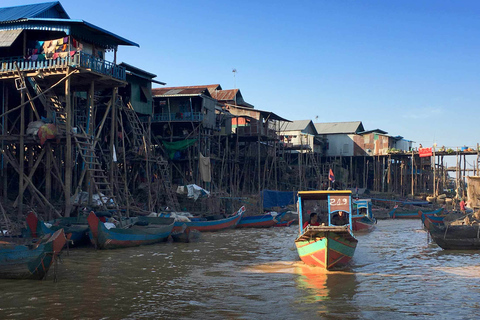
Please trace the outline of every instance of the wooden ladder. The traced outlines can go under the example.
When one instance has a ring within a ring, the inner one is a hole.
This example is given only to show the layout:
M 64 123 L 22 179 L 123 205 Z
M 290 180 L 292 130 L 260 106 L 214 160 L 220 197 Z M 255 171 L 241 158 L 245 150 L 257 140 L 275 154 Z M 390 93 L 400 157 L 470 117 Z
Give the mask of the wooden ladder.
M 161 181 L 160 181 L 163 187 L 166 197 L 166 204 L 172 209 L 176 211 L 179 210 L 179 204 L 178 199 L 174 190 L 172 190 L 172 185 L 170 177 L 169 170 L 168 161 L 161 158 L 158 158 L 156 162 L 160 172 L 160 177 Z
M 103 208 L 106 209 L 115 205 L 115 197 L 111 188 L 110 184 L 93 147 L 93 140 L 87 135 L 73 135 L 78 151 L 85 165 L 85 169 L 90 175 L 90 182 L 93 189 L 99 196 Z M 105 196 L 108 199 L 104 199 Z
M 133 138 L 133 144 L 136 149 L 140 150 L 144 150 L 146 153 L 147 143 L 147 135 L 143 126 L 136 112 L 129 101 L 126 106 L 120 99 L 121 107 L 127 117 L 128 122 L 132 130 Z
M 65 132 L 67 115 L 66 116 L 65 108 L 63 104 L 55 93 L 51 90 L 46 93 L 43 92 L 47 85 L 43 79 L 38 79 L 34 77 L 28 77 L 28 81 L 36 93 L 39 97 L 39 99 L 44 106 L 48 111 L 53 113 L 54 123 L 57 128 L 58 133 Z

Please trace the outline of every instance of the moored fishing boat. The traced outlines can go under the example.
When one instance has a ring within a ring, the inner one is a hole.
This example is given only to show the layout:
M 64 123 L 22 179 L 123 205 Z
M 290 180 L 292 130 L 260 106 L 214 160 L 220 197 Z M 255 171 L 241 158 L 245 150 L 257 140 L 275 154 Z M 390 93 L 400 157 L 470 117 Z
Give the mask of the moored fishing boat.
M 74 244 L 80 244 L 88 241 L 88 232 L 89 226 L 86 217 L 66 217 L 53 220 L 46 223 L 38 218 L 37 214 L 32 211 L 26 216 L 27 232 L 30 236 L 35 238 L 54 233 L 55 232 L 60 229 L 64 229 L 66 238 Z
M 433 241 L 444 250 L 480 250 L 480 225 L 452 225 L 450 224 L 438 225 L 434 223 L 428 223 L 428 230 Z M 430 219 L 428 216 L 426 220 Z
M 91 230 L 90 235 L 92 241 L 98 249 L 110 249 L 128 247 L 151 244 L 163 241 L 167 239 L 171 233 L 174 226 L 174 218 L 169 218 L 137 217 L 129 219 L 127 224 L 123 227 L 117 227 L 108 229 L 103 222 L 102 223 L 92 211 L 87 218 Z
M 438 225 L 443 224 L 444 219 L 446 215 L 441 215 L 442 211 L 443 213 L 443 208 L 442 208 L 429 212 L 424 212 L 420 210 L 418 212 L 419 217 L 420 217 L 423 224 L 425 224 L 426 222 L 427 217 L 429 218 L 427 223 L 431 222 L 432 223 L 434 223 Z
M 65 235 L 63 229 L 61 229 L 40 239 L 39 238 L 37 243 L 19 244 L 7 241 L 0 241 L 0 278 L 5 279 L 43 279 L 66 243 Z
M 288 227 L 293 224 L 296 220 L 297 219 L 292 219 L 288 221 L 280 221 L 275 225 L 273 226 L 276 227 Z
M 218 231 L 233 228 L 237 225 L 245 211 L 245 207 L 243 205 L 235 214 L 229 217 L 221 219 L 216 219 L 210 220 L 207 218 L 194 218 L 189 221 L 175 221 L 174 233 L 183 229 L 188 228 L 191 230 L 195 230 L 203 232 L 207 232 Z
M 420 217 L 418 212 L 420 211 L 418 210 L 410 212 L 399 212 L 396 210 L 392 210 L 389 214 L 390 218 L 395 219 L 417 219 Z M 444 208 L 439 208 L 439 209 L 429 212 L 433 214 L 440 213 L 443 209 Z
M 356 208 L 356 213 L 352 215 L 353 231 L 358 232 L 367 232 L 371 231 L 375 228 L 376 220 L 373 215 L 372 210 L 372 201 L 369 199 L 364 199 L 360 200 L 354 201 L 354 205 Z
M 242 216 L 236 227 L 239 228 L 266 228 L 274 226 L 280 221 L 284 213 L 277 214 L 269 213 L 268 214 L 251 216 Z
M 345 266 L 353 257 L 358 241 L 353 234 L 351 228 L 352 223 L 351 196 L 351 191 L 348 190 L 344 191 L 302 191 L 298 192 L 298 201 L 299 225 L 300 233 L 298 237 L 295 241 L 298 253 L 302 261 L 309 265 L 322 267 L 328 270 L 339 267 Z M 303 208 L 306 201 L 314 201 L 322 207 L 328 207 L 328 221 L 319 226 L 308 225 L 304 227 L 303 220 Z M 336 215 L 343 216 L 343 213 L 347 215 L 346 219 L 342 221 L 337 220 Z

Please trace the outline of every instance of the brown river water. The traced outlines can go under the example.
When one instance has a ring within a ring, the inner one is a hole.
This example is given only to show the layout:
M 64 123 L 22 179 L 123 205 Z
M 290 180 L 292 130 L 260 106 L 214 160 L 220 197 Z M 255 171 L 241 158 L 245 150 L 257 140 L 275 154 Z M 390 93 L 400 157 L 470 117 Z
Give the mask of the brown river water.
M 299 259 L 293 243 L 299 227 L 260 229 L 237 229 L 214 233 L 204 233 L 199 241 L 194 243 L 165 243 L 135 248 L 99 251 L 89 247 L 70 249 L 68 257 L 65 251 L 58 269 L 58 282 L 53 282 L 51 273 L 45 281 L 30 281 L 0 280 L 0 319 L 377 319 L 475 319 L 480 317 L 480 252 L 444 251 L 434 244 L 427 242 L 427 233 L 423 231 L 419 220 L 380 220 L 372 233 L 358 235 L 359 243 L 350 267 L 341 271 L 327 272 L 303 264 Z

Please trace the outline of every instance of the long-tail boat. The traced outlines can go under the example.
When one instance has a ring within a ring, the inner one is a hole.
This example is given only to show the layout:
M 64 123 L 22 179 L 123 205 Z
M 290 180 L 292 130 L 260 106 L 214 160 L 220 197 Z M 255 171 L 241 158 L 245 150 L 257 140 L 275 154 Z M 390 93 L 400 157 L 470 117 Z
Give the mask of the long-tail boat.
M 91 232 L 90 235 L 92 243 L 99 249 L 109 249 L 129 247 L 156 243 L 166 240 L 171 233 L 174 226 L 174 218 L 138 217 L 130 218 L 127 225 L 123 227 L 117 227 L 108 229 L 92 211 L 87 218 Z
M 375 228 L 376 220 L 373 215 L 372 210 L 372 203 L 371 199 L 363 199 L 354 201 L 354 205 L 356 206 L 356 213 L 352 214 L 353 232 L 367 232 L 371 231 Z
M 0 241 L 0 278 L 5 279 L 43 279 L 66 243 L 66 239 L 63 229 L 61 229 L 38 240 L 36 243 L 32 242 L 28 244 L 18 244 L 8 241 Z
M 222 219 L 210 220 L 207 218 L 194 218 L 187 222 L 181 221 L 175 221 L 174 233 L 183 229 L 188 228 L 191 230 L 195 230 L 205 232 L 218 231 L 233 228 L 237 225 L 245 211 L 245 207 L 243 205 L 235 214 L 229 217 Z
M 280 221 L 284 213 L 275 214 L 267 213 L 269 214 L 250 216 L 242 216 L 236 227 L 239 228 L 266 228 L 274 226 Z
M 39 237 L 53 233 L 60 229 L 64 229 L 66 238 L 72 242 L 72 244 L 80 244 L 88 241 L 88 232 L 89 226 L 86 217 L 66 217 L 48 221 L 48 225 L 43 221 L 38 218 L 37 214 L 32 211 L 26 216 L 27 232 L 33 238 Z
M 429 212 L 424 212 L 420 210 L 418 211 L 418 215 L 421 219 L 422 223 L 424 224 L 426 223 L 426 219 L 427 217 L 430 218 L 429 221 L 438 225 L 443 224 L 444 219 L 446 215 L 439 215 L 443 212 L 443 208 L 442 208 Z
M 444 250 L 480 250 L 480 225 L 452 225 L 448 223 L 446 224 L 440 225 L 430 222 L 430 218 L 427 215 L 426 219 L 429 223 L 425 223 L 433 241 Z
M 352 222 L 351 195 L 351 191 L 346 190 L 344 191 L 298 191 L 298 198 L 299 230 L 299 235 L 295 242 L 298 253 L 302 261 L 309 265 L 322 267 L 328 270 L 339 267 L 345 266 L 353 257 L 358 241 L 351 230 Z M 303 207 L 307 201 L 313 202 L 321 207 L 328 208 L 328 221 L 319 226 L 314 226 L 308 225 L 304 227 Z M 347 215 L 346 219 L 342 222 L 335 221 L 335 216 L 339 214 L 341 212 Z
M 408 212 L 398 212 L 395 210 L 396 211 L 391 211 L 389 214 L 390 218 L 395 219 L 416 219 L 420 217 L 418 211 Z M 443 209 L 444 208 L 440 208 L 430 212 L 429 213 L 435 214 L 440 213 Z

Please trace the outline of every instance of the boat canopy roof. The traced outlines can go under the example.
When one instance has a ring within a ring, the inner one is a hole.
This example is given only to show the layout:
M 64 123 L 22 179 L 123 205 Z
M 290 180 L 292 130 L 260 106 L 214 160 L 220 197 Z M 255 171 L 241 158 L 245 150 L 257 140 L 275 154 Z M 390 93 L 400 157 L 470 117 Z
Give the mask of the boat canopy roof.
M 302 198 L 302 200 L 328 200 L 328 196 L 331 195 L 344 195 L 349 196 L 353 193 L 352 192 L 351 190 L 321 190 L 317 191 L 300 191 L 298 192 L 298 196 Z
M 360 199 L 362 200 L 357 200 L 353 202 L 357 207 L 358 208 L 368 208 L 369 204 L 371 205 L 372 202 L 371 199 Z

